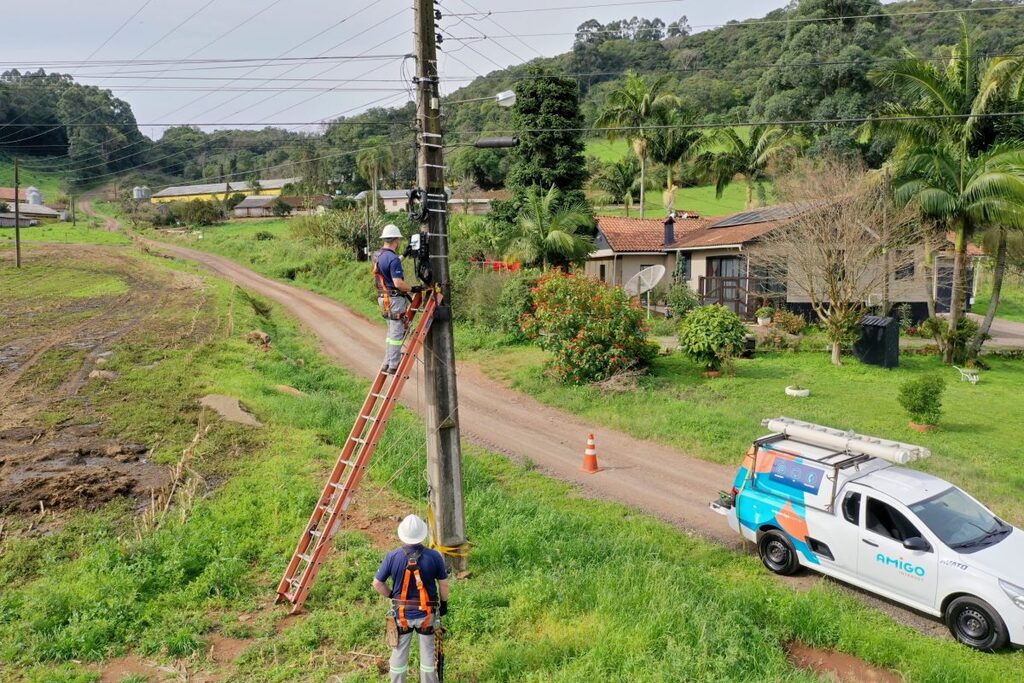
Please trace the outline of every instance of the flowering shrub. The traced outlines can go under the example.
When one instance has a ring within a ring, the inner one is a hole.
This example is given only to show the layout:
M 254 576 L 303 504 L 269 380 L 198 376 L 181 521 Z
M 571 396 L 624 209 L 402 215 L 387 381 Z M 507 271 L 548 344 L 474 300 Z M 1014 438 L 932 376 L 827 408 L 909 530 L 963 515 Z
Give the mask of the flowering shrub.
M 656 354 L 656 349 L 646 343 L 646 329 L 643 312 L 621 288 L 609 288 L 594 278 L 554 271 L 543 276 L 532 289 L 533 304 L 531 312 L 521 318 L 523 332 L 542 348 L 553 352 L 555 356 L 550 367 L 564 383 L 578 384 L 602 380 L 622 371 L 647 364 Z

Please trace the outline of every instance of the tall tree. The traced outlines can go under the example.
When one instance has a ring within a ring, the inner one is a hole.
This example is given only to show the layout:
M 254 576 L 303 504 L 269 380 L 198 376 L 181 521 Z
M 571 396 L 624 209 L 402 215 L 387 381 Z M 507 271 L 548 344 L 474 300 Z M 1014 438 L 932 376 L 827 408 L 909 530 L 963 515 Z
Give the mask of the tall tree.
M 708 148 L 717 150 L 703 153 L 697 161 L 698 168 L 715 184 L 717 198 L 721 198 L 726 188 L 738 177 L 742 177 L 746 185 L 746 209 L 753 209 L 755 188 L 763 195 L 764 185 L 769 179 L 770 168 L 776 162 L 785 160 L 787 156 L 795 153 L 800 142 L 792 133 L 781 127 L 770 125 L 757 125 L 750 128 L 748 133 L 734 128 L 718 129 L 709 134 L 705 144 Z
M 556 202 L 560 205 L 586 205 L 583 186 L 588 177 L 584 156 L 583 117 L 580 111 L 578 87 L 575 81 L 557 76 L 540 67 L 530 67 L 527 72 L 530 77 L 519 82 L 515 89 L 517 97 L 511 116 L 513 130 L 517 131 L 520 141 L 511 151 L 506 186 L 512 196 L 511 200 L 495 202 L 488 221 L 498 229 L 507 230 L 516 224 L 527 194 L 533 186 L 559 189 Z
M 628 154 L 621 159 L 605 164 L 593 181 L 594 186 L 608 195 L 609 199 L 614 203 L 622 202 L 625 207 L 625 214 L 628 218 L 633 194 L 638 184 L 640 168 L 638 159 L 632 154 Z
M 573 265 L 584 261 L 594 248 L 594 242 L 585 232 L 593 223 L 588 204 L 577 202 L 560 202 L 559 191 L 553 187 L 546 192 L 534 185 L 527 193 L 516 224 L 504 251 L 507 258 L 516 259 L 528 265 L 539 264 L 545 270 L 550 266 Z
M 947 364 L 953 362 L 957 329 L 965 309 L 964 273 L 969 241 L 978 230 L 994 226 L 1024 228 L 1024 153 L 1019 142 L 1002 143 L 998 122 L 988 115 L 1003 102 L 999 94 L 1016 85 L 1015 70 L 978 55 L 965 20 L 961 19 L 960 38 L 945 67 L 911 55 L 900 61 L 877 69 L 871 75 L 873 82 L 892 91 L 899 99 L 884 105 L 878 129 L 897 140 L 898 171 L 894 183 L 897 198 L 916 205 L 924 216 L 935 219 L 954 234 L 953 282 L 947 332 L 942 353 Z
M 656 119 L 658 127 L 652 135 L 649 153 L 652 160 L 665 166 L 666 174 L 666 196 L 674 198 L 673 170 L 678 163 L 684 162 L 699 149 L 704 137 L 703 132 L 694 126 L 695 117 L 680 108 L 664 108 L 658 112 Z M 674 208 L 667 203 L 666 209 L 670 211 Z
M 377 206 L 379 185 L 383 176 L 390 172 L 395 163 L 393 150 L 384 137 L 375 137 L 367 140 L 367 146 L 356 156 L 356 163 L 360 173 L 370 185 L 371 201 L 375 212 Z
M 646 167 L 649 156 L 652 138 L 657 130 L 658 122 L 666 109 L 680 107 L 680 101 L 678 97 L 663 91 L 668 81 L 666 76 L 651 80 L 630 71 L 621 86 L 609 95 L 605 107 L 595 122 L 594 127 L 598 129 L 606 129 L 606 135 L 611 140 L 622 138 L 629 139 L 640 162 L 640 217 L 645 218 L 645 195 Z

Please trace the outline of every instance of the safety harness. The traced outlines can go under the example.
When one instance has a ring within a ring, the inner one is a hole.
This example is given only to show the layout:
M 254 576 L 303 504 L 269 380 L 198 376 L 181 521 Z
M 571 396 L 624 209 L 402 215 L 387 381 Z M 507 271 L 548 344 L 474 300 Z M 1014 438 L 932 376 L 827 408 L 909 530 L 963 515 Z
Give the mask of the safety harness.
M 391 297 L 404 296 L 401 292 L 395 288 L 389 288 L 379 267 L 379 258 L 380 252 L 375 252 L 373 260 L 373 271 L 379 296 L 382 298 L 382 315 L 385 319 L 392 320 L 400 320 L 404 316 L 404 312 L 393 312 L 391 305 Z
M 425 635 L 433 633 L 433 608 L 437 603 L 430 600 L 423 582 L 418 565 L 422 553 L 418 550 L 411 553 L 406 552 L 407 563 L 404 572 L 400 597 L 391 599 L 397 609 L 396 614 L 399 627 L 399 633 L 404 635 L 414 630 Z M 410 606 L 416 608 L 426 615 L 420 627 L 414 628 L 409 625 L 406 616 L 406 608 Z M 411 580 L 415 582 L 418 593 L 418 602 L 409 600 L 408 595 Z

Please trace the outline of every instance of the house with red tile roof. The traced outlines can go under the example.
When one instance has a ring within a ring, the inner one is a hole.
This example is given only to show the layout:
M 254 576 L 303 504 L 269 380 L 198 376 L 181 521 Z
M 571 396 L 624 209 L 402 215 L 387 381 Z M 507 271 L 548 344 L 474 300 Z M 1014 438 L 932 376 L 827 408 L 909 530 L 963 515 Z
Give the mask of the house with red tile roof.
M 597 216 L 597 249 L 590 257 L 585 267 L 586 273 L 611 285 L 622 285 L 643 269 L 658 265 L 665 266 L 667 274 L 659 287 L 666 287 L 675 282 L 687 284 L 704 304 L 721 303 L 746 318 L 752 318 L 757 308 L 766 303 L 783 304 L 795 310 L 809 308 L 808 301 L 782 282 L 773 282 L 757 269 L 748 256 L 758 245 L 759 239 L 791 220 L 801 209 L 793 204 L 746 211 L 731 215 L 706 218 L 692 212 L 682 212 L 665 220 Z M 889 294 L 893 301 L 912 304 L 915 318 L 925 318 L 928 283 L 924 274 L 922 249 L 917 263 L 894 274 Z M 938 311 L 948 310 L 951 288 L 952 248 L 937 255 L 931 283 Z M 973 244 L 970 253 L 973 261 L 985 254 Z M 973 271 L 969 276 L 969 299 L 973 301 L 974 279 Z

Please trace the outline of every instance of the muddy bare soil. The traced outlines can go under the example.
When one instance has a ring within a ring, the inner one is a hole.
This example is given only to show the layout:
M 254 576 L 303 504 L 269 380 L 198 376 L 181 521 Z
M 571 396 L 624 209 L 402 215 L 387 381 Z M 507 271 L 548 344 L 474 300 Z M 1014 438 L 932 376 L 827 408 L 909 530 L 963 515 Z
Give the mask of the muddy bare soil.
M 42 431 L 32 426 L 22 426 L 0 431 L 0 509 L 21 513 L 68 510 L 73 508 L 94 509 L 118 497 L 136 495 L 148 497 L 150 490 L 162 488 L 168 480 L 168 467 L 147 462 L 148 447 L 144 444 L 122 443 L 100 436 L 100 424 L 92 424 Z
M 21 282 L 20 295 L 0 298 L 0 513 L 55 515 L 75 509 L 95 509 L 116 498 L 136 496 L 143 505 L 170 480 L 168 468 L 149 461 L 151 444 L 127 442 L 104 430 L 106 419 L 94 405 L 94 395 L 118 376 L 109 369 L 118 343 L 160 333 L 161 313 L 172 307 L 192 307 L 199 296 L 197 283 L 184 282 L 179 274 L 168 274 L 145 265 L 128 252 L 76 244 L 74 248 L 35 245 L 26 254 L 27 264 L 43 263 L 56 269 Z M 118 286 L 98 289 L 95 297 L 74 291 L 80 273 L 83 279 L 102 277 Z M 64 277 L 61 287 L 40 285 L 42 277 Z

